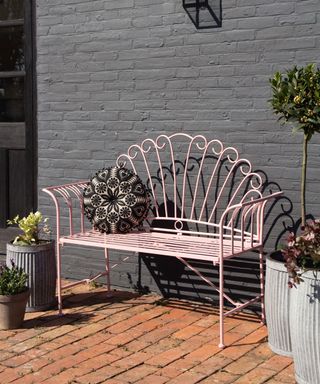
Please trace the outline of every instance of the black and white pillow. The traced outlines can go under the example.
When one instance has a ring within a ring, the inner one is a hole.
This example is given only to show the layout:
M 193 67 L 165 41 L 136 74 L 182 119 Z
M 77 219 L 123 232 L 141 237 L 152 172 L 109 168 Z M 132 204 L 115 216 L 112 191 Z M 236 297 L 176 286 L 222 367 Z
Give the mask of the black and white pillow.
M 123 167 L 113 167 L 100 170 L 96 174 L 89 182 L 83 193 L 84 212 L 93 225 L 95 229 L 105 233 L 126 233 L 132 229 L 140 225 L 146 216 L 150 206 L 150 198 L 147 190 L 138 175 L 131 171 Z

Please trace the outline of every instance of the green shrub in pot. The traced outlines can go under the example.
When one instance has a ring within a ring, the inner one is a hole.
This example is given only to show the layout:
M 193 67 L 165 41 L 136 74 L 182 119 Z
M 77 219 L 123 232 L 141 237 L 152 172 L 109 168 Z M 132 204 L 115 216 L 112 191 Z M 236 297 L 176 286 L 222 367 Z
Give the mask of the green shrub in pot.
M 0 265 L 0 295 L 6 296 L 18 294 L 27 290 L 27 281 L 28 275 L 24 272 L 22 268 L 17 267 L 13 261 L 11 261 L 11 268 L 6 265 Z
M 43 218 L 42 213 L 38 211 L 34 213 L 32 212 L 26 217 L 20 218 L 18 214 L 14 219 L 7 221 L 9 225 L 17 225 L 21 229 L 22 233 L 15 238 L 12 243 L 15 245 L 36 245 L 42 243 L 47 240 L 40 238 L 43 233 L 45 236 L 50 234 L 50 229 L 47 223 L 48 218 Z
M 24 317 L 27 301 L 30 294 L 30 290 L 27 286 L 28 275 L 11 260 L 11 266 L 3 265 L 0 266 L 0 329 L 13 329 L 21 327 Z

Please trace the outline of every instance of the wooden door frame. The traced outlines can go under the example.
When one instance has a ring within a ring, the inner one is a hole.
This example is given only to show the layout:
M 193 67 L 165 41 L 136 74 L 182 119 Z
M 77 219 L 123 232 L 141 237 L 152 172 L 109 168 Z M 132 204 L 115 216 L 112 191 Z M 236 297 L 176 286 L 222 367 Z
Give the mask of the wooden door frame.
M 24 92 L 25 128 L 25 157 L 26 167 L 25 178 L 27 185 L 25 187 L 33 189 L 27 193 L 25 202 L 26 206 L 26 211 L 35 210 L 37 206 L 37 97 L 36 72 L 36 0 L 25 0 L 24 13 L 24 26 L 25 42 L 24 46 L 25 62 Z M 8 205 L 9 163 L 8 149 L 0 148 L 0 159 L 3 171 L 1 176 L 0 189 L 0 228 L 5 228 L 9 209 Z
M 26 153 L 27 173 L 26 177 L 30 180 L 29 184 L 33 190 L 31 194 L 27 194 L 26 207 L 28 211 L 37 209 L 37 165 L 37 152 L 38 148 L 37 143 L 37 94 L 36 71 L 36 0 L 29 0 L 25 2 L 25 30 L 26 42 L 31 42 L 31 44 L 25 44 L 25 58 L 26 68 L 25 87 L 26 91 L 25 96 L 25 112 L 26 134 Z

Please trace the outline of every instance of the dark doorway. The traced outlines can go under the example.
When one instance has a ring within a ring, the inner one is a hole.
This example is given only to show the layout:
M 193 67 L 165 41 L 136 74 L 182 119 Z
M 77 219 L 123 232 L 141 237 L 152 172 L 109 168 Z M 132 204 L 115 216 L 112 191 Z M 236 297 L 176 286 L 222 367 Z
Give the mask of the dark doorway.
M 34 5 L 32 0 L 0 0 L 0 228 L 5 228 L 7 219 L 19 214 L 24 215 L 36 206 L 36 130 L 35 107 L 36 103 L 35 96 L 35 60 L 34 37 Z

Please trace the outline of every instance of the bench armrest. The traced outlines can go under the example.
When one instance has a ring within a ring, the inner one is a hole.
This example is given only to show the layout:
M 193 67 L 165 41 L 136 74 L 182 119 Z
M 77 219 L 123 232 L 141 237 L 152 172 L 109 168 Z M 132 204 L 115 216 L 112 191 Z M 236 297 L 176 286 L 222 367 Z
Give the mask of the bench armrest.
M 266 204 L 271 200 L 280 197 L 284 193 L 281 191 L 263 197 L 242 202 L 228 207 L 222 214 L 219 224 L 219 234 L 221 250 L 221 255 L 223 255 L 224 244 L 227 238 L 228 244 L 232 249 L 232 254 L 235 245 L 235 241 L 241 242 L 243 251 L 246 243 L 249 248 L 257 247 L 262 245 L 263 239 L 264 213 Z M 240 229 L 235 226 L 236 222 L 240 222 Z M 229 236 L 225 236 L 227 232 L 229 232 Z M 227 226 L 226 221 L 228 217 Z
M 74 232 L 74 223 L 76 220 L 80 221 L 80 229 L 82 233 L 84 230 L 84 218 L 83 199 L 82 194 L 84 189 L 89 181 L 85 180 L 75 182 L 56 186 L 47 187 L 42 189 L 42 191 L 48 194 L 52 199 L 54 203 L 56 211 L 56 230 L 57 242 L 59 242 L 61 231 L 60 218 L 61 220 L 60 202 L 62 201 L 67 204 L 68 210 L 68 220 L 69 232 L 71 236 Z M 76 214 L 74 216 L 74 209 L 77 205 Z M 78 204 L 74 203 L 78 201 Z

